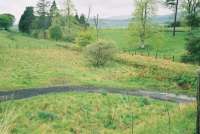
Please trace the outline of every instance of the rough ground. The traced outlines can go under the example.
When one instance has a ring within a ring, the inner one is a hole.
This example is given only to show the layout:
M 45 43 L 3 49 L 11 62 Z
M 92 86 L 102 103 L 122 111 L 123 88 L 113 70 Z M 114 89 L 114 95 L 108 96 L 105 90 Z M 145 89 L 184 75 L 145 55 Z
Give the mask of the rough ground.
M 88 87 L 68 86 L 64 86 L 66 87 L 55 87 L 41 88 L 29 89 L 25 89 L 13 91 L 1 91 L 0 94 L 0 100 L 3 101 L 20 99 L 29 98 L 34 96 L 43 95 L 51 93 L 55 93 L 72 92 L 94 93 L 110 93 L 126 95 L 133 96 L 139 96 L 148 97 L 154 99 L 160 100 L 173 102 L 180 103 L 190 103 L 195 101 L 195 97 L 191 97 L 183 95 L 177 95 L 169 93 L 153 92 L 149 91 L 135 90 L 126 90 L 122 89 L 106 88 L 107 89 L 102 88 Z

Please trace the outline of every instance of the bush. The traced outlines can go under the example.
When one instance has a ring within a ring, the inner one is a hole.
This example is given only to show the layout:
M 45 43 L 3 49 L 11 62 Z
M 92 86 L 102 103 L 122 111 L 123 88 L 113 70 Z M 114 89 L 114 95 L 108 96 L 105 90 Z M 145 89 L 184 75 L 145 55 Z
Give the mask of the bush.
M 172 79 L 177 83 L 178 86 L 184 89 L 188 89 L 192 87 L 195 88 L 195 85 L 197 84 L 195 84 L 197 80 L 196 79 L 195 77 L 189 76 L 185 74 L 184 74 L 177 76 Z
M 62 38 L 62 31 L 60 27 L 60 26 L 57 25 L 50 28 L 50 36 L 51 38 L 56 40 L 56 41 Z
M 112 59 L 116 53 L 116 50 L 115 43 L 111 41 L 100 40 L 100 41 L 95 42 L 95 43 L 90 45 L 86 47 L 86 52 L 88 53 L 86 53 L 89 60 L 92 64 L 99 67 L 100 66 L 101 66 L 105 65 L 108 61 L 112 60 Z
M 76 41 L 76 44 L 80 46 L 85 46 L 91 44 L 94 39 L 92 33 L 89 31 L 83 31 L 79 33 L 78 36 L 75 41 Z
M 196 36 L 198 35 L 195 33 L 190 33 L 189 40 L 188 38 L 186 46 L 187 54 L 183 56 L 182 57 L 182 61 L 185 62 L 192 62 L 196 63 L 195 62 L 200 64 L 200 36 Z

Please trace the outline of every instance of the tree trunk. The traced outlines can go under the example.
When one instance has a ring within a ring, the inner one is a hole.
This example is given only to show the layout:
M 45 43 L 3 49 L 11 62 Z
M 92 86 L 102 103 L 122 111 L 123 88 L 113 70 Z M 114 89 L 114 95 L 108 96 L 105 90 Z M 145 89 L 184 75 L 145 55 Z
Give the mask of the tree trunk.
M 174 21 L 173 32 L 173 36 L 177 35 L 176 34 L 176 30 L 177 18 L 178 10 L 179 0 L 177 0 L 176 3 L 175 12 Z

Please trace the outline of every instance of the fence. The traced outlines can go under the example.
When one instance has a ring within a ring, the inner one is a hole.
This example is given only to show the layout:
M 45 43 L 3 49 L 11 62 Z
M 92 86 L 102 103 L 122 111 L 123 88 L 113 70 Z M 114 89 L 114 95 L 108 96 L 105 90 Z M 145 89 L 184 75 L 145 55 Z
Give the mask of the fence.
M 200 70 L 198 70 L 197 73 L 198 80 L 197 83 L 197 112 L 196 125 L 196 134 L 200 134 Z
M 133 56 L 133 55 L 137 55 L 146 56 L 155 57 L 157 59 L 161 59 L 170 60 L 174 62 L 179 60 L 178 59 L 177 57 L 176 59 L 174 55 L 159 54 L 158 52 L 150 52 L 149 50 L 143 51 L 139 51 L 136 50 L 132 51 L 123 51 L 126 52 Z

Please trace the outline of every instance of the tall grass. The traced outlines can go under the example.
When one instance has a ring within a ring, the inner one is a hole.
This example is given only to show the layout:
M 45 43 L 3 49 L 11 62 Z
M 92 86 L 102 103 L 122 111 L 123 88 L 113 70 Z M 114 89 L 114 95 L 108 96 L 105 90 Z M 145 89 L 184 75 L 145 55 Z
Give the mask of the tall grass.
M 20 108 L 16 108 L 18 107 L 12 103 L 14 102 L 12 101 L 8 103 L 4 102 L 0 102 L 0 133 L 3 134 L 11 134 L 11 130 L 12 130 L 14 126 L 13 122 L 14 123 L 19 115 L 20 110 L 22 107 L 21 105 Z

